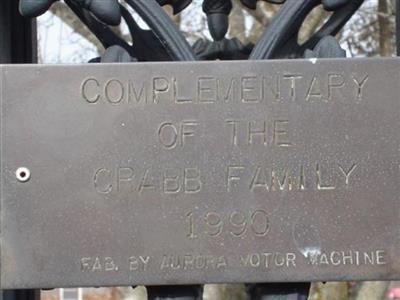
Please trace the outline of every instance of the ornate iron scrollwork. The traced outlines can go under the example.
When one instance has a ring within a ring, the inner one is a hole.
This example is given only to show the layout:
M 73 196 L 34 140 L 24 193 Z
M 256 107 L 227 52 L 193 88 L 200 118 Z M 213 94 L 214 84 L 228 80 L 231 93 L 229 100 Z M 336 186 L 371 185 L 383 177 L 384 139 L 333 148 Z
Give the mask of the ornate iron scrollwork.
M 214 41 L 199 40 L 191 47 L 173 22 L 160 7 L 166 5 L 171 5 L 175 14 L 181 12 L 191 4 L 192 0 L 125 0 L 125 2 L 145 20 L 152 31 L 141 29 L 135 21 L 130 12 L 116 0 L 103 1 L 99 0 L 66 0 L 65 2 L 83 22 L 95 35 L 107 50 L 101 59 L 95 59 L 91 61 L 166 61 L 170 60 L 181 61 L 222 59 L 220 60 L 319 57 L 344 57 L 345 53 L 334 37 L 342 28 L 365 0 L 262 0 L 270 3 L 282 5 L 281 7 L 256 44 L 243 45 L 239 40 L 226 38 L 229 26 L 229 15 L 232 9 L 232 0 L 203 0 L 203 11 L 207 16 L 209 31 Z M 300 45 L 297 41 L 300 28 L 309 13 L 318 5 L 322 5 L 324 9 L 333 13 L 326 23 L 306 42 Z M 56 0 L 20 0 L 20 10 L 23 15 L 29 17 L 35 17 L 47 11 Z M 133 45 L 129 44 L 111 30 L 108 26 L 118 25 L 122 18 L 127 23 L 131 34 L 135 41 Z M 257 0 L 241 0 L 241 3 L 250 9 L 256 9 Z

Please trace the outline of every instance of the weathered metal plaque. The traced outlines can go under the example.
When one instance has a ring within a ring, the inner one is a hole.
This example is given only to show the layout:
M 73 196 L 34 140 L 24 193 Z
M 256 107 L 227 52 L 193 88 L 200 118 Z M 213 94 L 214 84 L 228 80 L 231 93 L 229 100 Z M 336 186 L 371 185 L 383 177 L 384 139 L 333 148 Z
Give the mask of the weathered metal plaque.
M 17 288 L 190 283 L 400 279 L 400 60 L 396 59 L 356 60 L 136 64 L 128 65 L 41 66 L 2 66 L 1 73 L 1 288 Z

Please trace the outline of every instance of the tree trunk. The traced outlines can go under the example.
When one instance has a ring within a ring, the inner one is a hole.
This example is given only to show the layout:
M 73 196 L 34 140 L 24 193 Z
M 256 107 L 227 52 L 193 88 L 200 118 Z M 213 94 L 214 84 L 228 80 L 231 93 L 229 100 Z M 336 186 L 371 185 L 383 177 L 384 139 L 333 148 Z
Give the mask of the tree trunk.
M 246 300 L 246 295 L 245 288 L 243 284 L 221 284 L 217 285 L 213 284 L 211 285 L 206 285 L 204 291 L 203 299 L 206 300 Z
M 359 290 L 355 299 L 358 300 L 380 300 L 385 299 L 385 294 L 388 288 L 390 282 L 366 282 L 361 285 L 361 286 Z
M 322 24 L 325 19 L 326 19 L 328 15 L 325 10 L 321 7 L 319 6 L 312 10 L 310 14 L 307 17 L 302 26 L 300 30 L 298 39 L 300 44 L 302 44 L 308 40 Z
M 346 282 L 331 282 L 326 284 L 322 283 L 313 283 L 310 292 L 309 300 L 347 300 L 348 298 L 348 283 Z
M 234 0 L 236 1 L 233 1 L 233 9 L 230 15 L 230 20 L 229 37 L 233 38 L 234 37 L 238 38 L 241 42 L 246 43 L 247 43 L 245 23 L 245 19 L 244 12 L 238 0 Z
M 379 34 L 379 54 L 382 56 L 391 56 L 393 53 L 391 28 L 389 19 L 390 11 L 388 0 L 379 0 L 378 7 L 378 12 Z

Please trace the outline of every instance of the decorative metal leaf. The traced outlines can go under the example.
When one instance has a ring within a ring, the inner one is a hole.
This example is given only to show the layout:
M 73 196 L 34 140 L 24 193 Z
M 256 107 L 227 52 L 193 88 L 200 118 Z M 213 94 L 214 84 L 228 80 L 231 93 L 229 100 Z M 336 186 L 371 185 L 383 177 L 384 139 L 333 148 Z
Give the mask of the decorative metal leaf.
M 98 19 L 107 24 L 115 26 L 120 24 L 121 18 L 121 13 L 119 8 L 119 4 L 117 0 L 72 0 L 74 2 L 81 7 L 86 9 L 93 13 Z M 59 0 L 20 0 L 20 11 L 23 16 L 30 17 L 36 17 L 46 12 L 51 6 L 54 3 Z
M 57 0 L 20 0 L 19 7 L 20 12 L 23 16 L 30 17 L 36 17 L 46 12 L 51 6 L 54 2 L 59 1 Z
M 121 18 L 121 14 L 118 1 L 116 0 L 106 0 L 108 1 L 100 0 L 74 0 L 84 8 L 90 11 L 100 20 L 107 24 L 115 26 L 120 24 Z
M 313 50 L 306 50 L 305 54 L 305 58 L 345 58 L 346 56 L 346 50 L 342 49 L 338 41 L 332 36 L 327 36 L 323 38 L 320 41 Z
M 101 57 L 101 62 L 106 63 L 127 63 L 132 62 L 137 60 L 131 57 L 129 53 L 123 48 L 117 45 L 107 48 L 106 50 L 102 56 Z
M 222 40 L 225 36 L 228 30 L 229 26 L 229 21 L 228 17 L 233 7 L 231 0 L 204 0 L 203 5 L 203 12 L 207 14 L 208 25 L 210 33 L 214 40 L 218 41 Z

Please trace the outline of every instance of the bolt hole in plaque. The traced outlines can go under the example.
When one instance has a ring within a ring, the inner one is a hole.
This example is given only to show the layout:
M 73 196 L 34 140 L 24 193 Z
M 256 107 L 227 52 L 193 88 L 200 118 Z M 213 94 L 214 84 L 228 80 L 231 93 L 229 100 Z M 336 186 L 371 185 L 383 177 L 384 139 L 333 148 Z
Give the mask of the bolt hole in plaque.
M 29 169 L 24 167 L 21 167 L 17 169 L 16 173 L 16 177 L 19 182 L 25 182 L 29 181 L 31 174 Z

